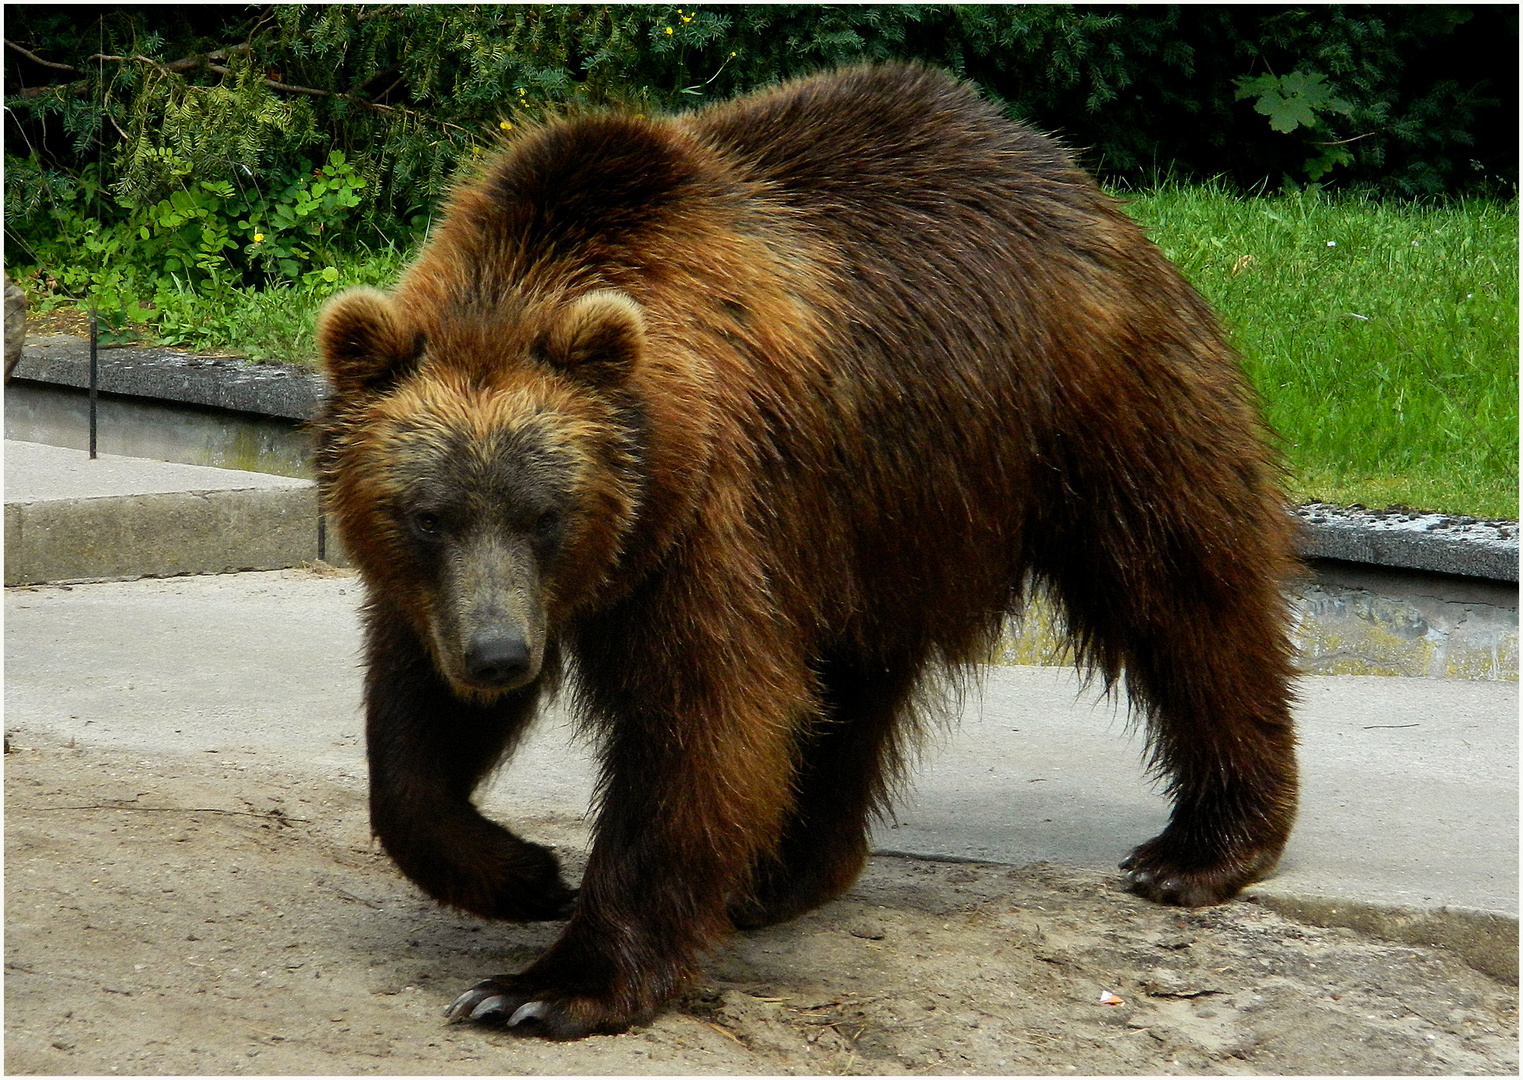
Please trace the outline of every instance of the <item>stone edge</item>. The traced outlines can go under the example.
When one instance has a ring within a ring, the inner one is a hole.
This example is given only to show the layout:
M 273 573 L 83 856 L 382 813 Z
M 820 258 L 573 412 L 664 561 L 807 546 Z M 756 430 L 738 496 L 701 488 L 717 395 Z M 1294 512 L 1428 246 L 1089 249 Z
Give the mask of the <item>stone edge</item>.
M 1385 940 L 1443 948 L 1461 957 L 1467 964 L 1497 979 L 1516 986 L 1519 978 L 1519 930 L 1517 917 L 1486 910 L 1444 906 L 1426 909 L 1339 898 L 1258 891 L 1251 886 L 1241 898 L 1299 922 L 1322 927 L 1344 927 Z
M 304 421 L 314 416 L 326 390 L 321 375 L 285 364 L 255 362 L 236 357 L 214 357 L 171 349 L 103 348 L 97 350 L 99 392 Z M 89 382 L 89 342 L 66 335 L 54 335 L 29 341 L 13 374 L 14 379 L 88 390 Z
M 4 586 L 68 583 L 95 580 L 282 569 L 319 559 L 319 528 L 315 485 L 277 490 L 243 489 L 163 493 L 128 496 L 6 504 L 4 514 Z

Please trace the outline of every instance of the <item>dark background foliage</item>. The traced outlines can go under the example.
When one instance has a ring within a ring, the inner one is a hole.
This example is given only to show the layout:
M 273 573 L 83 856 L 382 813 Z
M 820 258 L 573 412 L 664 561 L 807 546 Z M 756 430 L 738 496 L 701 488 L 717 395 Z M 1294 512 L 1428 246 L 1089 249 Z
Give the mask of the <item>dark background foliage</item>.
M 38 248 L 66 216 L 137 224 L 145 240 L 160 233 L 173 192 L 183 192 L 176 211 L 257 229 L 282 206 L 307 205 L 309 248 L 330 223 L 354 240 L 415 235 L 460 164 L 487 148 L 503 120 L 579 104 L 621 103 L 640 109 L 680 109 L 822 67 L 866 59 L 913 58 L 965 75 L 1017 116 L 1060 135 L 1113 184 L 1218 177 L 1245 190 L 1311 181 L 1398 197 L 1515 193 L 1517 177 L 1517 8 L 1512 6 L 810 6 L 108 6 L 6 5 L 6 238 Z M 1274 130 L 1261 93 L 1237 93 L 1244 78 L 1306 76 L 1331 91 L 1287 130 Z M 332 180 L 333 150 L 351 172 L 349 203 L 324 204 L 311 179 Z M 213 214 L 199 211 L 191 198 L 218 201 Z

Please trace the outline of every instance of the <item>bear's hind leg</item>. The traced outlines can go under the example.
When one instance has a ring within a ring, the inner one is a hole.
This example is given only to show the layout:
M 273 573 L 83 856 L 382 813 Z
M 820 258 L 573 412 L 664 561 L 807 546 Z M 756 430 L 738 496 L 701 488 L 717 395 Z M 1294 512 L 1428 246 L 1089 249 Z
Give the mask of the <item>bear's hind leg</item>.
M 1293 825 L 1298 800 L 1294 734 L 1287 683 L 1272 670 L 1242 670 L 1242 665 L 1276 667 L 1257 650 L 1242 650 L 1236 660 L 1180 644 L 1171 656 L 1152 648 L 1135 652 L 1126 673 L 1129 694 L 1151 715 L 1154 760 L 1166 778 L 1174 809 L 1163 833 L 1138 847 L 1121 863 L 1130 889 L 1158 902 L 1195 906 L 1221 902 L 1274 870 Z
M 1202 626 L 1202 637 L 1193 641 L 1157 642 L 1131 652 L 1125 678 L 1132 701 L 1148 715 L 1154 765 L 1165 779 L 1174 804 L 1169 823 L 1160 835 L 1137 847 L 1121 864 L 1129 889 L 1154 901 L 1189 906 L 1215 904 L 1231 898 L 1244 886 L 1264 877 L 1276 866 L 1291 831 L 1298 802 L 1294 731 L 1286 682 L 1271 671 L 1243 671 L 1238 665 L 1264 662 L 1264 655 L 1250 650 L 1235 661 L 1210 655 L 1225 645 L 1219 640 L 1198 653 L 1193 645 L 1204 645 L 1211 631 Z
M 729 915 L 736 928 L 752 929 L 791 919 L 842 894 L 858 877 L 868 855 L 868 818 L 882 806 L 899 765 L 902 717 L 920 666 L 912 661 L 870 664 L 855 659 L 824 664 L 820 675 L 823 715 L 801 749 L 795 780 L 795 804 L 775 854 L 764 858 L 756 870 L 748 894 L 732 903 Z
M 1190 906 L 1220 903 L 1274 869 L 1289 835 L 1297 806 L 1297 772 L 1290 683 L 1294 673 L 1281 583 L 1290 565 L 1288 529 L 1266 499 L 1259 511 L 1243 511 L 1234 542 L 1206 532 L 1222 523 L 1156 517 L 1147 528 L 1113 532 L 1101 513 L 1070 534 L 1068 545 L 1052 548 L 1043 574 L 1054 584 L 1085 660 L 1115 679 L 1123 670 L 1131 703 L 1147 719 L 1153 763 L 1174 802 L 1170 822 L 1161 835 L 1137 847 L 1122 864 L 1130 889 L 1155 901 Z M 1136 543 L 1144 535 L 1153 545 Z

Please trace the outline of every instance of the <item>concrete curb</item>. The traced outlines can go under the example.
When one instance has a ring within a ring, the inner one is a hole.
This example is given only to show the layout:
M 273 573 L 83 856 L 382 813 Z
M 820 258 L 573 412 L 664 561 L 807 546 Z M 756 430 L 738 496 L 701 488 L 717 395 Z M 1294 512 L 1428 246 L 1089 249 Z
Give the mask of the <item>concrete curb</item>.
M 5 586 L 282 568 L 318 559 L 322 553 L 315 485 L 311 481 L 204 467 L 105 456 L 92 460 L 82 451 L 7 441 L 5 445 Z
M 237 357 L 208 356 L 174 349 L 104 348 L 97 349 L 99 392 L 307 421 L 313 417 L 326 390 L 320 374 L 288 365 L 260 363 Z M 28 340 L 13 378 L 77 389 L 89 389 L 89 342 L 69 335 L 51 335 Z
M 1517 522 L 1475 519 L 1471 517 L 1390 510 L 1381 511 L 1316 503 L 1295 510 L 1302 520 L 1303 554 L 1314 557 L 1512 582 L 1519 581 L 1519 530 Z
M 318 559 L 316 493 L 311 489 L 286 491 L 230 490 L 132 496 L 118 499 L 60 500 L 31 505 L 5 505 L 5 585 L 279 569 Z

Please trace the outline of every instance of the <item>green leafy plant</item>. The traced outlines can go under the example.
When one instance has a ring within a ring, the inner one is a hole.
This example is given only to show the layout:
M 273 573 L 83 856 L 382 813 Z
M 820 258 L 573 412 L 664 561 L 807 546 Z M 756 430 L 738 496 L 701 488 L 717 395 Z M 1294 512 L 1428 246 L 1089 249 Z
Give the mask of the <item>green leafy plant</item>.
M 340 150 L 368 182 L 349 228 L 370 243 L 417 235 L 461 164 L 488 150 L 507 114 L 622 101 L 641 109 L 683 108 L 826 66 L 896 58 L 930 62 L 973 80 L 1014 114 L 1062 134 L 1101 172 L 1136 183 L 1168 172 L 1183 177 L 1231 176 L 1243 188 L 1283 172 L 1326 175 L 1408 196 L 1516 183 L 1516 154 L 1506 149 L 1515 124 L 1489 76 L 1516 53 L 1516 12 L 1490 7 L 1071 7 L 1044 5 L 595 5 L 569 4 L 86 8 L 18 4 L 7 11 L 5 219 L 10 242 L 35 243 L 47 226 L 47 205 L 98 163 L 97 182 L 138 208 L 205 180 L 271 191 L 306 160 Z M 1294 139 L 1233 104 L 1246 76 L 1264 70 L 1292 73 L 1248 91 L 1286 125 L 1298 109 Z M 1336 137 L 1341 127 L 1360 134 L 1357 143 Z M 122 213 L 99 210 L 107 225 Z
M 1354 156 L 1347 148 L 1346 141 L 1333 138 L 1327 125 L 1330 115 L 1348 116 L 1353 110 L 1351 103 L 1336 96 L 1320 72 L 1293 71 L 1282 77 L 1270 74 L 1236 80 L 1236 100 L 1253 99 L 1255 111 L 1268 117 L 1271 129 L 1283 133 L 1293 133 L 1302 128 L 1306 129 L 1302 140 L 1315 152 L 1301 167 L 1310 181 L 1318 181 L 1336 166 L 1353 164 Z
M 292 177 L 275 196 L 246 199 L 240 204 L 237 225 L 247 242 L 242 252 L 261 270 L 266 280 L 291 280 L 316 274 L 331 282 L 337 273 L 324 259 L 334 249 L 346 223 L 362 205 L 367 179 L 340 149 L 331 151 L 325 164 L 308 174 Z
M 97 315 L 108 343 L 144 337 L 166 343 L 212 344 L 220 347 L 239 340 L 249 291 L 321 297 L 364 274 L 335 264 L 352 262 L 349 223 L 362 206 L 367 180 L 342 151 L 334 149 L 318 169 L 306 164 L 271 185 L 238 187 L 228 180 L 186 182 L 152 203 L 134 207 L 127 196 L 111 197 L 96 184 L 78 185 L 50 207 L 59 239 L 37 252 L 38 269 L 20 274 L 45 309 L 72 301 L 87 304 Z M 107 224 L 96 214 L 127 210 L 127 217 Z M 185 169 L 171 158 L 166 168 L 183 176 Z M 383 264 L 395 272 L 395 258 Z M 305 304 L 309 318 L 316 304 Z

